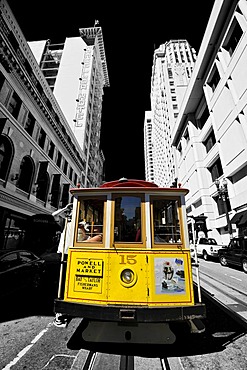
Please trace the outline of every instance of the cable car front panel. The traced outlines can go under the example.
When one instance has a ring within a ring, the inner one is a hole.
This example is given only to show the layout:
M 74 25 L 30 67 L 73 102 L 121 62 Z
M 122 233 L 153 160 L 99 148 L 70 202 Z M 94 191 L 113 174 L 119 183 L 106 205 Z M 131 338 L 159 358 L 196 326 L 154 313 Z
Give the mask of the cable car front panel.
M 74 196 L 73 214 L 71 223 L 73 230 L 68 255 L 66 278 L 63 298 L 59 297 L 55 302 L 55 311 L 68 314 L 72 316 L 82 317 L 92 321 L 136 323 L 166 323 L 172 321 L 185 321 L 205 317 L 205 305 L 200 302 L 195 302 L 193 284 L 185 205 L 185 196 L 189 191 L 179 188 L 159 188 L 154 184 L 137 180 L 132 181 L 108 183 L 99 188 L 87 189 L 82 188 L 70 190 Z M 96 233 L 100 233 L 100 238 L 95 241 Z
M 118 249 L 117 254 L 115 250 L 106 250 L 98 249 L 94 251 L 83 249 L 74 248 L 69 250 L 68 267 L 69 274 L 67 276 L 64 300 L 72 302 L 98 304 L 146 306 L 165 306 L 194 305 L 194 300 L 189 260 L 190 256 L 188 251 L 166 251 L 127 250 Z

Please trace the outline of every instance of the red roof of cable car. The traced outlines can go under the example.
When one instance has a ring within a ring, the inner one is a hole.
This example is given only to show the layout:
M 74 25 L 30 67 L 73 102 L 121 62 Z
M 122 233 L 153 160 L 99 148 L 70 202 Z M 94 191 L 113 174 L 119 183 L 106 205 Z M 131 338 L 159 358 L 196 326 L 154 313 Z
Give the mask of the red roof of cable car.
M 89 191 L 93 192 L 98 190 L 97 189 L 104 189 L 124 188 L 128 189 L 135 188 L 140 188 L 147 189 L 153 188 L 161 190 L 167 190 L 176 192 L 178 190 L 186 193 L 186 195 L 189 191 L 188 189 L 182 188 L 181 188 L 179 183 L 177 188 L 173 187 L 165 188 L 160 187 L 156 184 L 155 183 L 143 180 L 136 179 L 132 179 L 120 178 L 122 179 L 106 182 L 104 183 L 98 187 L 92 188 L 81 188 L 79 184 L 78 183 L 79 187 L 75 188 L 71 188 L 70 191 L 71 193 L 75 194 L 82 191 Z
M 147 187 L 145 188 L 155 187 L 159 187 L 155 184 L 154 183 L 142 180 L 134 179 L 127 179 L 123 178 L 118 180 L 107 182 L 99 186 L 101 188 L 120 187 Z

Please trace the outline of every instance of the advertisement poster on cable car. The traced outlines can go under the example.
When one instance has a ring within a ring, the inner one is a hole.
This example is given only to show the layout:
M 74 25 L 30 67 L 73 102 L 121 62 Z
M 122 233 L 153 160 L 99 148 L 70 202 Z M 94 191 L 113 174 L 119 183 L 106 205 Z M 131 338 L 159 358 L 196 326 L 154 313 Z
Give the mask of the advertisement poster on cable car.
M 155 276 L 156 294 L 184 294 L 186 289 L 185 284 L 185 280 L 184 263 L 183 259 L 178 257 L 173 258 L 154 258 L 155 268 Z
M 150 304 L 156 304 L 159 302 L 163 305 L 170 305 L 170 303 L 176 304 L 181 303 L 188 305 L 192 305 L 194 300 L 193 293 L 193 286 L 192 277 L 190 269 L 189 257 L 189 252 L 184 251 L 181 253 L 164 253 L 153 255 L 152 267 L 149 273 L 151 276 L 153 289 L 150 289 L 150 295 L 149 300 Z

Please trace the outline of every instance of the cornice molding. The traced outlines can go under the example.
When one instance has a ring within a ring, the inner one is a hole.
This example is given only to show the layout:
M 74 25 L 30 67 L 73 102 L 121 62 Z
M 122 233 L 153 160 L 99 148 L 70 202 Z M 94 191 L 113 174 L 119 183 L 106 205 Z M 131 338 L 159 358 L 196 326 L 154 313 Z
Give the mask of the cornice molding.
M 1 188 L 0 191 L 0 202 L 6 204 L 8 209 L 13 209 L 13 211 L 20 210 L 28 216 L 40 213 L 50 214 L 52 212 L 48 212 L 48 210 L 42 206 L 37 205 L 39 204 L 34 204 L 30 202 L 30 199 L 22 199 L 21 200 L 20 195 L 16 196 L 11 193 L 10 192 L 6 193 L 6 189 L 4 187 L 4 193 Z
M 104 86 L 108 87 L 110 86 L 106 59 L 104 46 L 102 30 L 101 27 L 91 27 L 89 28 L 83 28 L 79 29 L 80 36 L 81 36 L 84 41 L 88 44 L 88 43 L 92 44 L 92 41 L 98 45 L 100 56 L 102 67 L 104 78 Z

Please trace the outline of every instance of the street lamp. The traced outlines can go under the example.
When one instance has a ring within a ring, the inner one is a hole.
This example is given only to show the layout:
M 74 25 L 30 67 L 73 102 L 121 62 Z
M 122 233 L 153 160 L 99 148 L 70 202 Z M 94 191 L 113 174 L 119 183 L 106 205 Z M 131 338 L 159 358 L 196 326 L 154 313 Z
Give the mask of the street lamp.
M 230 235 L 230 238 L 232 238 L 232 227 L 227 207 L 227 203 L 226 201 L 228 197 L 228 194 L 227 181 L 224 177 L 222 180 L 222 185 L 220 184 L 220 180 L 218 179 L 215 180 L 215 184 L 217 188 L 218 196 L 219 194 L 219 199 L 222 199 L 223 201 L 224 209 L 226 217 L 228 227 L 228 231 Z
M 199 265 L 197 253 L 196 246 L 195 229 L 195 217 L 193 216 L 189 216 L 187 217 L 191 219 L 192 232 L 192 236 L 195 255 L 195 263 L 194 265 L 196 269 L 197 286 L 198 288 L 198 299 L 200 303 L 201 301 L 201 289 L 200 282 Z

